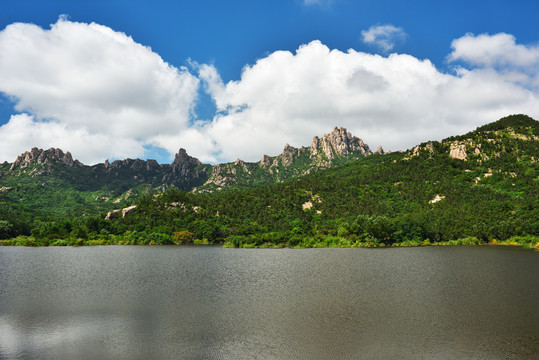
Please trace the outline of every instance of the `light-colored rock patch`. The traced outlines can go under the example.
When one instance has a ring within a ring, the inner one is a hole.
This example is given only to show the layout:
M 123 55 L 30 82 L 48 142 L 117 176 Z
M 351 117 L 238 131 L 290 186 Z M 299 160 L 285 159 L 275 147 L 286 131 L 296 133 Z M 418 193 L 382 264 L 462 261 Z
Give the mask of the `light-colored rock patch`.
M 446 198 L 445 197 L 444 195 L 439 195 L 437 194 L 433 199 L 429 201 L 429 204 L 433 204 L 438 202 Z
M 302 206 L 302 209 L 305 210 L 311 209 L 313 205 L 311 201 L 309 201 L 305 202 Z
M 132 205 L 132 206 L 124 208 L 121 211 L 122 213 L 122 217 L 124 217 L 129 214 L 133 213 L 137 206 L 136 205 Z
M 466 148 L 466 144 L 463 142 L 454 141 L 450 146 L 450 151 L 449 155 L 452 159 L 453 158 L 466 161 L 467 157 Z

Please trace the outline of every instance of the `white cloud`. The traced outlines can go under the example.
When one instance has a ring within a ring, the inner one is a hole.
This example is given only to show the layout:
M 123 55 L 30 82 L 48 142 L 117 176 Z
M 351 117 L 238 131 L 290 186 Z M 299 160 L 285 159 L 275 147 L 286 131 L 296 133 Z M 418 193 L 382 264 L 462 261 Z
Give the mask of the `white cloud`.
M 181 147 L 204 162 L 244 160 L 257 161 L 263 154 L 278 155 L 287 142 L 296 147 L 310 144 L 313 136 L 329 132 L 335 126 L 343 126 L 375 148 L 381 143 L 386 150 L 406 149 L 421 142 L 463 133 L 512 113 L 525 113 L 539 119 L 539 71 L 535 65 L 539 60 L 533 47 L 506 42 L 523 53 L 524 60 L 501 69 L 461 45 L 460 39 L 455 40 L 450 60 L 462 60 L 472 68 L 458 67 L 455 73 L 440 72 L 430 61 L 403 54 L 383 56 L 349 50 L 345 52 L 330 49 L 318 40 L 301 46 L 295 52 L 276 51 L 244 68 L 240 80 L 224 83 L 214 65 L 190 63 L 196 76 L 184 68 L 177 69 L 166 63 L 148 48 L 136 43 L 128 36 L 97 24 L 83 24 L 60 20 L 48 30 L 27 24 L 13 24 L 0 32 L 0 91 L 18 100 L 17 109 L 28 114 L 13 115 L 8 123 L 0 127 L 0 160 L 13 161 L 17 155 L 35 146 L 44 148 L 59 147 L 86 163 L 100 162 L 105 159 L 144 156 L 145 147 L 162 147 L 172 154 Z M 200 84 L 216 103 L 217 113 L 213 119 L 193 123 L 191 116 Z M 499 50 L 489 50 L 501 59 L 503 53 Z
M 287 51 L 277 51 L 257 61 L 254 65 L 245 67 L 240 80 L 223 84 L 215 69 L 207 66 L 200 78 L 208 83 L 207 88 L 212 94 L 221 113 L 211 123 L 199 130 L 216 145 L 212 148 L 220 158 L 231 160 L 238 158 L 256 162 L 263 154 L 278 155 L 286 142 L 296 146 L 309 145 L 313 135 L 320 135 L 336 126 L 343 126 L 375 148 L 380 143 L 387 149 L 406 149 L 421 142 L 463 133 L 512 113 L 527 113 L 538 118 L 539 113 L 538 94 L 521 85 L 521 81 L 491 69 L 461 69 L 455 74 L 442 73 L 428 60 L 420 60 L 412 56 L 395 54 L 385 57 L 349 50 L 345 52 L 330 49 L 318 40 L 300 47 L 295 54 Z
M 533 67 L 537 71 L 539 68 L 539 45 L 525 45 L 517 44 L 514 36 L 510 34 L 500 33 L 492 35 L 482 34 L 476 36 L 473 34 L 469 33 L 464 36 L 452 41 L 451 45 L 453 50 L 449 57 L 449 61 L 454 61 L 461 60 L 473 65 L 491 67 L 495 66 L 502 67 Z
M 130 37 L 102 25 L 71 22 L 62 17 L 48 31 L 31 24 L 17 23 L 10 25 L 0 32 L 0 91 L 17 99 L 16 110 L 34 114 L 33 124 L 25 124 L 33 129 L 55 130 L 64 129 L 62 135 L 75 137 L 79 134 L 89 134 L 78 138 L 84 146 L 71 147 L 73 155 L 83 161 L 92 163 L 105 160 L 99 156 L 119 157 L 126 153 L 116 145 L 128 140 L 138 146 L 129 146 L 131 156 L 143 156 L 143 146 L 154 136 L 164 133 L 179 133 L 188 127 L 190 115 L 200 81 L 185 68 L 178 69 L 169 65 L 150 49 L 137 43 Z M 59 138 L 45 138 L 46 132 L 35 134 L 35 142 L 59 147 Z M 52 119 L 52 122 L 37 122 L 42 119 Z M 28 150 L 19 145 L 17 151 Z M 7 154 L 1 153 L 1 158 L 6 158 Z
M 12 115 L 8 123 L 0 127 L 0 150 L 3 160 L 13 161 L 21 153 L 35 147 L 47 149 L 52 147 L 56 147 L 74 154 L 87 154 L 90 146 L 92 158 L 104 160 L 114 154 L 115 157 L 124 158 L 143 153 L 144 149 L 139 141 L 131 137 L 119 137 L 111 134 L 101 133 L 90 133 L 84 127 L 72 128 L 66 124 L 55 121 L 38 121 L 34 116 L 26 114 Z
M 399 28 L 389 24 L 385 25 L 372 26 L 367 30 L 361 31 L 363 42 L 367 44 L 374 45 L 378 47 L 383 51 L 387 53 L 392 50 L 397 42 L 403 41 L 406 35 L 402 28 Z

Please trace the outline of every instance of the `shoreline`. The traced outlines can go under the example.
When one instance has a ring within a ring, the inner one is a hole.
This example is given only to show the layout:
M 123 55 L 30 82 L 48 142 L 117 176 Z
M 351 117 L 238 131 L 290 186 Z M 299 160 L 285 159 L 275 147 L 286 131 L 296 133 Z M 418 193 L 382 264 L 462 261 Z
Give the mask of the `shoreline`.
M 191 243 L 183 244 L 179 243 L 165 244 L 160 244 L 152 242 L 146 244 L 142 243 L 134 243 L 123 238 L 103 239 L 69 239 L 69 241 L 62 239 L 38 240 L 32 237 L 22 236 L 12 239 L 0 240 L 0 246 L 17 246 L 34 247 L 67 246 L 73 247 L 88 246 L 127 245 L 152 246 L 158 245 L 167 246 L 220 246 L 224 248 L 241 248 L 246 249 L 250 248 L 267 249 L 296 249 L 319 248 L 386 248 L 409 247 L 440 246 L 512 246 L 539 251 L 539 237 L 535 236 L 515 236 L 503 241 L 493 239 L 487 242 L 482 242 L 474 237 L 438 242 L 432 242 L 428 239 L 421 241 L 411 241 L 389 244 L 370 242 L 352 241 L 348 239 L 328 236 L 328 237 L 317 239 L 310 237 L 305 237 L 300 243 L 293 245 L 289 243 L 276 243 L 266 242 L 262 243 L 250 242 L 240 242 L 235 244 L 229 241 L 218 243 L 210 243 L 206 239 L 196 240 Z

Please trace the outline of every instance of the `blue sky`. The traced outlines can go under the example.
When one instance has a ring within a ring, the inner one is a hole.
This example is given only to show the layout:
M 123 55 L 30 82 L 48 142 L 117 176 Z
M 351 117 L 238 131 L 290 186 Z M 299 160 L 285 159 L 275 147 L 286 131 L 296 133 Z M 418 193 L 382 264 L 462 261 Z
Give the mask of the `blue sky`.
M 166 163 L 178 148 L 185 147 L 189 153 L 207 162 L 233 161 L 238 157 L 255 162 L 265 153 L 276 156 L 287 142 L 294 146 L 309 145 L 312 136 L 331 131 L 334 126 L 344 126 L 374 148 L 381 143 L 385 149 L 405 149 L 420 142 L 458 134 L 513 112 L 526 112 L 538 118 L 539 57 L 538 53 L 539 33 L 536 20 L 538 1 L 353 1 L 349 0 L 227 1 L 47 1 L 3 0 L 0 5 L 0 49 L 9 50 L 0 52 L 0 137 L 0 161 L 13 161 L 15 155 L 34 146 L 62 148 L 88 164 L 123 157 L 155 158 Z M 126 76 L 116 76 L 118 67 L 136 72 L 141 77 L 132 81 Z M 98 34 L 112 33 L 103 37 L 90 35 L 92 23 L 103 26 Z M 103 56 L 85 63 L 84 49 Z M 121 94 L 114 104 L 106 90 L 113 87 Z M 509 51 L 526 61 L 507 60 Z M 86 81 L 63 81 L 71 76 L 81 76 Z M 354 78 L 360 87 L 343 89 Z M 133 41 L 126 45 L 123 35 Z M 125 54 L 134 54 L 128 63 Z M 36 24 L 41 33 L 28 25 Z M 14 22 L 27 25 L 15 28 Z

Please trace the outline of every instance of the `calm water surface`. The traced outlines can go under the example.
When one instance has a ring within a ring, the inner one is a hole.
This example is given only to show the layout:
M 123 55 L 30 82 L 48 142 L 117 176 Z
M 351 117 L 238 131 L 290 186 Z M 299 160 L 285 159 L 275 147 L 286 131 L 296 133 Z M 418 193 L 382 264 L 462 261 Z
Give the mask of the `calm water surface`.
M 216 247 L 149 247 L 107 246 L 72 248 L 26 248 L 0 247 L 0 359 L 460 359 L 537 359 L 539 352 L 538 281 L 539 252 L 507 247 L 442 247 L 375 249 L 224 249 Z

